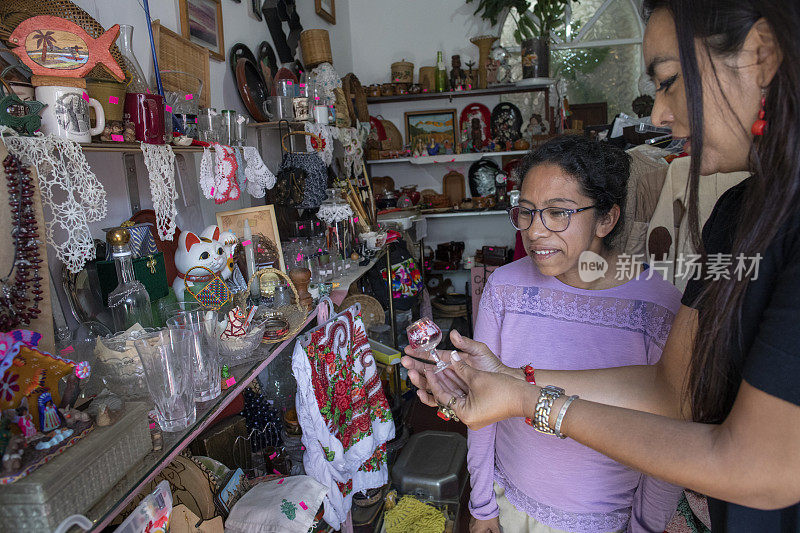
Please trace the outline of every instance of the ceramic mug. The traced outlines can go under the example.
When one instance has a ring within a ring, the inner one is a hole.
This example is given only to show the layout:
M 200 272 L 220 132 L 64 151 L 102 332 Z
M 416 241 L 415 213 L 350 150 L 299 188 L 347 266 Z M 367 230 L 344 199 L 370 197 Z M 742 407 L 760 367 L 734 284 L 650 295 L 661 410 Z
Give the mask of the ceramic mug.
M 134 127 L 136 140 L 151 144 L 165 144 L 165 104 L 164 97 L 158 94 L 140 93 L 127 93 L 125 98 L 124 119 L 131 122 Z
M 50 134 L 70 139 L 79 143 L 91 143 L 91 136 L 101 134 L 105 127 L 105 115 L 101 104 L 95 98 L 90 98 L 84 89 L 75 87 L 63 86 L 40 86 L 35 89 L 35 99 L 47 105 L 42 112 L 42 118 L 41 131 L 46 134 Z M 91 128 L 89 109 L 90 105 L 94 109 L 96 118 L 96 127 Z

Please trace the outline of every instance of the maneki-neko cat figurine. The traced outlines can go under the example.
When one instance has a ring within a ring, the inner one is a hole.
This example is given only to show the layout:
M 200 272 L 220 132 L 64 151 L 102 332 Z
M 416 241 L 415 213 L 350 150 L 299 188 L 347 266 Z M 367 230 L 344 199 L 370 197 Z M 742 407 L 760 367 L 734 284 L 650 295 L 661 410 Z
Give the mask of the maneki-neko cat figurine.
M 41 15 L 28 18 L 19 24 L 10 35 L 8 42 L 17 56 L 35 75 L 80 78 L 85 77 L 95 65 L 100 65 L 118 81 L 124 81 L 125 74 L 111 55 L 110 49 L 119 34 L 119 25 L 115 25 L 99 37 L 95 39 L 76 23 L 62 18 L 48 15 Z
M 222 278 L 223 272 L 228 266 L 228 255 L 223 244 L 216 240 L 207 238 L 202 238 L 191 232 L 182 232 L 178 240 L 178 248 L 175 255 L 175 264 L 178 274 L 172 285 L 176 297 L 179 302 L 186 302 L 186 291 L 206 308 L 219 308 L 232 298 Z

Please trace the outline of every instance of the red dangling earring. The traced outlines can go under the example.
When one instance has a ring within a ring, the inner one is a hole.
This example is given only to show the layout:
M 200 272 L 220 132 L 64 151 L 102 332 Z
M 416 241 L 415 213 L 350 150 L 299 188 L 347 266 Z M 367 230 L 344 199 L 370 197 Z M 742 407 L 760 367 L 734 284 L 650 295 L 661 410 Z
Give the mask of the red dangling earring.
M 762 88 L 761 108 L 758 115 L 758 119 L 754 122 L 751 128 L 751 133 L 755 136 L 763 136 L 766 130 L 767 124 L 765 117 L 766 90 Z

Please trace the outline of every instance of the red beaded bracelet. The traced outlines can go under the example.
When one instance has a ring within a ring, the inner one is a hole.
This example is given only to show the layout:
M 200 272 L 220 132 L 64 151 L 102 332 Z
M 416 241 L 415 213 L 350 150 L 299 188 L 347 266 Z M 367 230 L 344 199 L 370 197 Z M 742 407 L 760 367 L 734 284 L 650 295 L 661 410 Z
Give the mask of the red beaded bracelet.
M 536 385 L 535 378 L 535 372 L 534 368 L 530 365 L 525 365 L 522 369 L 525 375 L 526 381 L 532 384 Z M 526 417 L 525 422 L 529 425 L 533 427 L 533 422 L 531 418 Z

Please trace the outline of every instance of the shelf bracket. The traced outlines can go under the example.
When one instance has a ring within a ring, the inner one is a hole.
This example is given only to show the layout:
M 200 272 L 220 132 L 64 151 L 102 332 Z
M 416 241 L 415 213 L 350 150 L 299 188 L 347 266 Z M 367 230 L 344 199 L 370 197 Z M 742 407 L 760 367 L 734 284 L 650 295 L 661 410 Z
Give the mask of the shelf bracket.
M 123 154 L 123 163 L 125 170 L 125 175 L 132 216 L 141 210 L 141 202 L 140 200 L 136 166 L 135 161 L 135 154 L 127 152 Z

